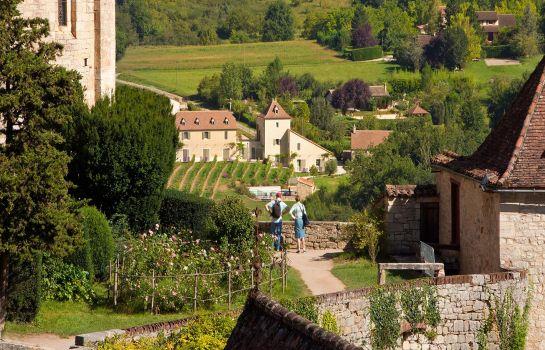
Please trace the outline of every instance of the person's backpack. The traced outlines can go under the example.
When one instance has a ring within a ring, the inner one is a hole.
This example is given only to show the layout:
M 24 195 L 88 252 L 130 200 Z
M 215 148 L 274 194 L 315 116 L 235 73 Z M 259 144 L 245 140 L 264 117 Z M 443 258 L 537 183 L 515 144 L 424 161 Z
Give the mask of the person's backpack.
M 275 201 L 272 208 L 272 217 L 276 219 L 280 218 L 282 215 L 282 210 L 281 206 L 280 201 Z
M 302 218 L 303 223 L 303 227 L 307 227 L 310 226 L 310 222 L 307 214 L 306 209 L 303 205 L 302 207 L 303 211 Z

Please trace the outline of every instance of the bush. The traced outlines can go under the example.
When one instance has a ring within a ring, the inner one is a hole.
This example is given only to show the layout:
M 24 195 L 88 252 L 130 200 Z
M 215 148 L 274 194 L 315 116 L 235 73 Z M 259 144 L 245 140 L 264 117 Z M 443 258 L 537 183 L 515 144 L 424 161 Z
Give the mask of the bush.
M 337 171 L 338 164 L 336 159 L 331 159 L 327 161 L 324 166 L 325 168 L 325 172 L 330 176 L 336 173 Z
M 375 263 L 379 248 L 379 242 L 383 233 L 380 228 L 380 224 L 377 219 L 365 210 L 365 211 L 355 214 L 351 219 L 351 224 L 345 227 L 345 233 L 348 237 L 349 241 L 359 254 L 367 252 L 372 262 Z
M 227 197 L 217 204 L 214 216 L 217 229 L 216 238 L 218 241 L 225 237 L 229 243 L 236 244 L 250 241 L 253 239 L 254 223 L 252 216 L 240 198 L 234 197 Z
M 303 297 L 295 299 L 282 299 L 279 303 L 289 310 L 310 321 L 314 323 L 318 324 L 318 310 L 316 304 L 316 299 L 313 297 Z
M 106 216 L 94 207 L 88 206 L 83 208 L 79 211 L 82 218 L 82 223 L 84 235 L 88 240 L 89 248 L 91 253 L 92 271 L 89 271 L 91 280 L 93 280 L 93 271 L 95 276 L 104 281 L 108 275 L 108 266 L 114 255 L 115 247 L 112 231 Z
M 310 171 L 310 175 L 315 176 L 316 176 L 320 173 L 319 172 L 316 166 L 314 165 L 313 164 L 309 170 Z
M 323 314 L 321 318 L 320 326 L 324 329 L 331 332 L 336 334 L 340 334 L 340 329 L 337 323 L 337 320 L 335 316 L 331 311 L 327 310 L 323 313 Z
M 351 207 L 339 198 L 339 193 L 333 193 L 324 188 L 318 191 L 305 199 L 304 203 L 310 220 L 321 221 L 348 221 L 354 212 Z
M 172 228 L 178 230 L 190 230 L 195 238 L 208 239 L 212 233 L 216 231 L 216 227 L 213 219 L 211 213 L 213 213 L 215 207 L 214 202 L 210 200 L 191 193 L 170 189 L 165 191 L 159 214 L 161 225 L 167 228 Z
M 487 58 L 509 58 L 513 57 L 513 54 L 510 45 L 484 45 L 482 48 Z
M 71 301 L 83 301 L 88 302 L 92 301 L 94 294 L 88 272 L 74 265 L 66 263 L 57 258 L 44 254 L 43 263 L 43 277 L 42 281 L 43 291 L 43 300 Z
M 394 94 L 397 96 L 401 96 L 404 94 L 409 94 L 414 93 L 419 91 L 421 82 L 420 78 L 416 75 L 409 76 L 395 76 L 388 81 L 388 82 L 391 87 L 393 95 Z
M 34 320 L 41 304 L 42 294 L 42 253 L 36 252 L 32 258 L 13 258 L 14 263 L 12 263 L 8 282 L 7 301 L 7 318 L 9 321 L 22 322 L 30 322 Z
M 355 49 L 345 50 L 345 56 L 354 61 L 363 61 L 377 59 L 383 57 L 383 52 L 381 46 L 371 46 L 373 47 L 368 47 Z

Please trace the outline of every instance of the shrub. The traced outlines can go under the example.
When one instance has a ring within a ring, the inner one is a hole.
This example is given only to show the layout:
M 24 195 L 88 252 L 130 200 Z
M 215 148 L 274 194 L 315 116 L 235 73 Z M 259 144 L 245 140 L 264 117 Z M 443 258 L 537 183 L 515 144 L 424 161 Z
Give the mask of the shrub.
M 93 299 L 94 295 L 88 272 L 72 264 L 66 263 L 59 259 L 46 254 L 44 254 L 43 263 L 43 300 L 71 301 L 82 301 L 89 302 Z
M 409 76 L 395 76 L 391 78 L 388 82 L 392 89 L 392 93 L 393 93 L 397 96 L 401 96 L 404 94 L 409 94 L 414 93 L 419 91 L 421 82 L 420 78 L 416 75 Z
M 309 171 L 310 171 L 310 175 L 315 176 L 316 176 L 320 173 L 319 172 L 316 166 L 314 165 L 312 165 Z
M 378 220 L 371 215 L 367 210 L 356 214 L 351 218 L 351 224 L 345 227 L 345 231 L 352 245 L 359 254 L 367 252 L 372 262 L 375 263 L 379 248 L 379 242 L 383 233 L 380 228 L 380 224 Z
M 227 197 L 217 204 L 214 216 L 217 229 L 216 238 L 218 241 L 224 237 L 226 238 L 229 243 L 237 244 L 243 242 L 252 240 L 252 235 L 254 228 L 254 224 L 252 216 L 240 198 L 232 197 Z
M 34 320 L 41 304 L 42 294 L 42 253 L 36 252 L 32 258 L 21 258 L 13 259 L 14 263 L 11 266 L 11 272 L 9 276 L 7 296 L 7 319 L 11 321 L 20 322 L 30 322 Z
M 161 225 L 167 228 L 190 230 L 195 238 L 205 239 L 210 238 L 211 234 L 217 230 L 213 219 L 211 215 L 214 211 L 214 202 L 210 200 L 191 193 L 174 190 L 165 190 L 163 199 L 159 213 L 160 221 Z
M 304 203 L 310 220 L 323 221 L 348 221 L 353 214 L 353 210 L 349 205 L 338 198 L 338 193 L 334 193 L 325 189 L 321 189 L 305 199 Z
M 331 176 L 332 175 L 336 173 L 337 171 L 338 164 L 336 159 L 331 159 L 327 161 L 324 166 L 325 170 L 326 173 Z
M 327 310 L 323 313 L 323 314 L 321 318 L 320 326 L 324 329 L 333 333 L 338 334 L 340 333 L 340 330 L 338 326 L 336 317 L 335 316 L 331 311 Z
M 293 312 L 299 315 L 314 323 L 318 324 L 318 310 L 316 304 L 316 299 L 313 297 L 303 297 L 295 299 L 282 299 L 280 302 L 284 307 Z
M 383 57 L 383 52 L 381 46 L 374 46 L 370 47 L 367 47 L 349 50 L 345 50 L 345 55 L 349 58 L 354 61 L 363 61 L 377 59 Z
M 486 58 L 510 58 L 514 56 L 511 49 L 510 45 L 486 45 L 482 47 L 482 48 L 485 53 Z

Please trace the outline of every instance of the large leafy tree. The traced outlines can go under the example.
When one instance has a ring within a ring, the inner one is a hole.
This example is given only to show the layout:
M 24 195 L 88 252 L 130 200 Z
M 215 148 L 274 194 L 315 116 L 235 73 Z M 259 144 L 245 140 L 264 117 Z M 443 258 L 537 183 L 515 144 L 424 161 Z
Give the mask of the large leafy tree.
M 70 177 L 78 187 L 75 193 L 84 198 L 90 198 L 91 202 L 107 215 L 120 214 L 126 215 L 131 226 L 136 230 L 147 228 L 158 222 L 158 213 L 161 203 L 164 187 L 173 167 L 178 139 L 170 104 L 168 99 L 143 90 L 121 86 L 116 89 L 116 95 L 114 100 L 105 99 L 97 103 L 90 113 L 82 113 L 81 117 L 74 120 L 69 132 L 69 141 L 73 154 L 73 160 L 70 167 Z
M 289 5 L 285 1 L 279 0 L 269 6 L 266 13 L 262 30 L 262 41 L 284 41 L 293 39 L 294 35 L 294 19 L 292 11 Z
M 347 82 L 339 88 L 334 91 L 332 98 L 332 105 L 336 108 L 341 109 L 343 113 L 346 113 L 348 109 L 353 108 L 360 109 L 364 109 L 368 107 L 371 96 L 369 85 L 358 79 L 354 79 Z
M 5 0 L 0 3 L 0 139 L 6 141 L 0 147 L 0 325 L 5 319 L 5 308 L 7 281 L 11 259 L 23 259 L 29 256 L 33 250 L 49 250 L 60 256 L 70 253 L 81 237 L 81 230 L 76 217 L 77 203 L 67 194 L 70 186 L 65 180 L 69 158 L 62 150 L 64 140 L 61 134 L 62 127 L 71 120 L 71 110 L 77 107 L 83 108 L 83 93 L 76 74 L 51 63 L 61 52 L 61 45 L 44 41 L 50 30 L 46 19 L 22 19 L 17 7 L 21 0 Z

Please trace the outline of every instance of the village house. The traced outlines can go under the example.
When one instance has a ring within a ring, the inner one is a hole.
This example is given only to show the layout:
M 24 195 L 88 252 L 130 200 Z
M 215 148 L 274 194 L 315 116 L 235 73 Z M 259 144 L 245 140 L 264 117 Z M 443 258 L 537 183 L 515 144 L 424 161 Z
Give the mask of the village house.
M 331 152 L 318 144 L 291 130 L 291 122 L 292 118 L 275 99 L 274 99 L 265 112 L 260 115 L 257 119 L 256 140 L 250 140 L 246 142 L 245 148 L 249 149 L 249 159 L 268 159 L 276 163 L 280 163 L 286 166 L 293 165 L 296 172 L 309 172 L 313 165 L 320 171 L 324 170 L 325 162 L 333 157 Z
M 181 111 L 176 114 L 176 126 L 179 132 L 179 139 L 181 146 L 177 152 L 177 161 L 184 162 L 188 162 L 192 160 L 206 162 L 215 160 L 220 161 L 225 161 L 234 160 L 239 154 L 236 119 L 230 111 Z
M 516 19 L 514 15 L 510 14 L 499 14 L 495 11 L 476 11 L 477 20 L 482 29 L 485 34 L 488 42 L 493 42 L 501 29 L 505 28 L 516 27 Z
M 541 349 L 545 348 L 545 284 L 545 58 L 539 64 L 505 114 L 477 151 L 470 156 L 464 157 L 447 151 L 432 160 L 436 181 L 435 191 L 420 196 L 415 186 L 409 193 L 395 194 L 389 188 L 386 221 L 392 223 L 387 234 L 390 239 L 411 236 L 417 231 L 413 241 L 427 240 L 435 244 L 437 254 L 448 259 L 456 258 L 459 272 L 463 274 L 491 273 L 512 269 L 527 269 L 534 285 L 528 349 Z M 430 233 L 426 233 L 420 229 L 427 226 Z M 392 227 L 406 234 L 393 232 Z M 428 201 L 427 210 L 422 204 Z M 393 243 L 398 246 L 408 245 Z
M 356 152 L 360 151 L 364 152 L 371 148 L 379 145 L 385 141 L 388 138 L 392 131 L 388 130 L 357 130 L 355 124 L 351 133 L 351 150 L 343 152 L 343 158 L 346 160 L 350 160 L 354 158 Z

